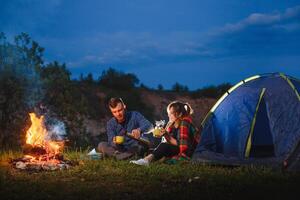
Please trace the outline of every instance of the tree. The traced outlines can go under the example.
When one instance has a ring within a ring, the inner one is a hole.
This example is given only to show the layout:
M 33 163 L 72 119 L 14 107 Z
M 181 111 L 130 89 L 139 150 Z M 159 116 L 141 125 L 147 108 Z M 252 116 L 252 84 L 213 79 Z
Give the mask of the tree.
M 134 88 L 139 83 L 139 79 L 133 74 L 129 73 L 126 74 L 120 71 L 118 71 L 112 68 L 110 68 L 106 71 L 104 70 L 99 78 L 99 84 L 109 88 L 121 90 L 129 90 Z
M 28 34 L 26 33 L 21 33 L 21 34 L 16 36 L 15 39 L 15 44 L 19 51 L 23 53 L 24 58 L 25 58 L 29 61 L 28 65 L 29 64 L 33 66 L 36 67 L 36 70 L 40 70 L 40 69 L 43 64 L 43 56 L 44 48 L 39 45 L 36 41 L 32 40 Z
M 83 77 L 82 73 L 80 76 L 80 81 L 85 84 L 89 85 L 93 85 L 95 83 L 92 73 L 88 73 L 86 77 Z
M 189 91 L 188 87 L 180 84 L 181 83 L 176 82 L 172 87 L 172 91 L 179 92 L 188 92 Z
M 86 114 L 86 103 L 83 95 L 79 92 L 70 78 L 70 72 L 66 68 L 66 64 L 60 64 L 55 61 L 52 63 L 50 63 L 46 66 L 42 68 L 41 76 L 45 84 L 45 88 L 46 92 L 43 102 L 47 104 L 52 107 L 53 111 L 54 111 L 60 115 L 60 117 L 66 117 L 75 116 L 78 114 Z
M 71 143 L 75 146 L 80 145 L 84 145 L 84 141 L 86 141 L 86 136 L 85 127 L 83 123 L 83 117 L 87 115 L 88 106 L 86 97 L 85 97 L 71 80 L 70 77 L 71 73 L 66 69 L 66 64 L 60 64 L 55 61 L 52 63 L 50 63 L 46 66 L 42 68 L 41 76 L 45 84 L 45 88 L 46 92 L 43 102 L 52 112 L 67 125 L 68 133 L 68 137 Z
M 149 87 L 148 88 L 145 84 L 141 83 L 140 86 L 140 88 L 147 90 L 150 90 Z
M 22 85 L 23 80 L 16 77 L 13 77 L 9 74 L 0 72 L 0 77 L 0 146 L 5 147 L 5 146 L 16 147 L 20 146 L 21 137 L 25 135 L 24 127 L 26 120 L 28 111 L 29 111 L 25 101 L 24 100 L 25 89 Z
M 0 119 L 1 123 L 0 130 L 0 145 L 11 145 L 15 146 L 21 142 L 20 137 L 25 135 L 24 127 L 26 126 L 26 122 L 29 118 L 28 113 L 40 98 L 41 87 L 40 86 L 39 71 L 43 62 L 42 60 L 43 52 L 43 48 L 39 46 L 39 44 L 31 39 L 28 34 L 22 33 L 16 36 L 14 43 L 7 42 L 4 32 L 0 36 L 0 110 Z
M 201 89 L 199 89 L 192 93 L 192 95 L 194 98 L 205 97 L 215 98 L 219 98 L 227 91 L 232 87 L 232 85 L 228 83 L 224 83 L 217 86 L 212 85 L 210 86 L 205 87 Z
M 94 82 L 93 75 L 90 73 L 89 72 L 85 80 L 89 83 L 93 84 L 92 83 Z
M 163 91 L 164 89 L 163 85 L 159 84 L 158 84 L 157 88 L 159 91 Z

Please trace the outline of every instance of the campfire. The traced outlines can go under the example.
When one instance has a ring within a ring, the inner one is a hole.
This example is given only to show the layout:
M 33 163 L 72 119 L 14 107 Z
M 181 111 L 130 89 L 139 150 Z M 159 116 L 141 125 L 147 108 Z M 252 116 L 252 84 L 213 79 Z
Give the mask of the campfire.
M 30 113 L 31 124 L 30 128 L 26 131 L 26 144 L 23 149 L 24 157 L 15 159 L 11 161 L 15 168 L 23 170 L 33 170 L 37 171 L 44 170 L 48 170 L 67 169 L 75 163 L 64 159 L 62 152 L 64 145 L 64 141 L 52 130 L 47 130 L 44 116 L 39 117 L 34 113 Z

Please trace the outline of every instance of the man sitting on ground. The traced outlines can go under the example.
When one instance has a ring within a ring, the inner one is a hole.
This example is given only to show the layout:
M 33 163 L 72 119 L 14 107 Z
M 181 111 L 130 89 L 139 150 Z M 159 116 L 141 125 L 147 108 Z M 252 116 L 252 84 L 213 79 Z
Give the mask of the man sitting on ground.
M 98 151 L 102 152 L 106 156 L 112 156 L 119 160 L 127 159 L 136 154 L 142 156 L 142 153 L 145 152 L 145 146 L 140 143 L 137 139 L 141 139 L 142 133 L 144 133 L 152 130 L 153 126 L 143 115 L 136 111 L 127 111 L 124 103 L 121 98 L 111 98 L 108 103 L 109 108 L 113 116 L 107 123 L 107 132 L 108 142 L 100 142 L 98 146 Z M 129 133 L 132 137 L 127 137 Z

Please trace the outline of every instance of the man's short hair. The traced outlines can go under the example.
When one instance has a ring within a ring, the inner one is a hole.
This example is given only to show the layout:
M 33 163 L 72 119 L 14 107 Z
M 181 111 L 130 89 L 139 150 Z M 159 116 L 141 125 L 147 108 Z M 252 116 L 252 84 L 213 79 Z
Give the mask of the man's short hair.
M 111 108 L 115 108 L 120 102 L 123 106 L 124 104 L 124 103 L 122 99 L 123 98 L 117 97 L 113 97 L 109 99 L 111 100 L 108 101 L 108 106 Z

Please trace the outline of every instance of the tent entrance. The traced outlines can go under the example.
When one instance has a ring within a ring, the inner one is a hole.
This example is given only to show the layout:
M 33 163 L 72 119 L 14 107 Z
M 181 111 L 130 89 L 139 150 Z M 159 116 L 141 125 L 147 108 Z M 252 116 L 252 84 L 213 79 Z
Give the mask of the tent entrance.
M 273 139 L 270 128 L 269 121 L 269 117 L 268 117 L 266 104 L 264 98 L 262 98 L 260 103 L 257 112 L 254 128 L 253 132 L 252 143 L 250 153 L 250 157 L 270 157 L 274 156 L 274 148 Z

